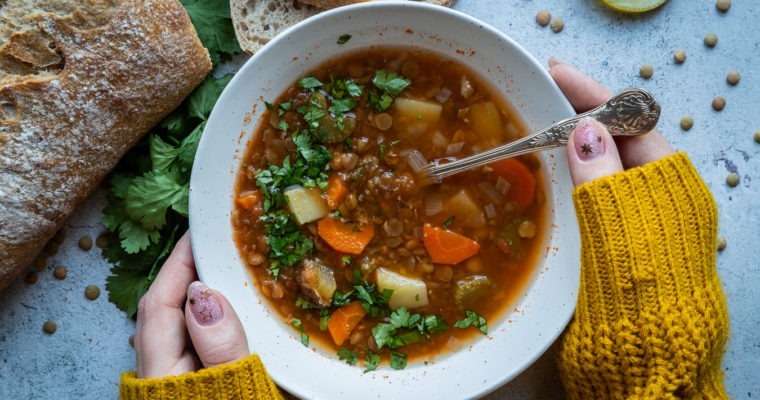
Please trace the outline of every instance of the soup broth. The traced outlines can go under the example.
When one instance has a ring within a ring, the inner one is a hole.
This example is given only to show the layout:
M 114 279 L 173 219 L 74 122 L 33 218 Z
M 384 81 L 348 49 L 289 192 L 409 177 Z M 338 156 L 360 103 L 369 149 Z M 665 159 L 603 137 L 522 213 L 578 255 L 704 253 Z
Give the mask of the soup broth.
M 260 291 L 276 314 L 295 329 L 304 344 L 316 342 L 338 353 L 340 358 L 373 370 L 380 359 L 390 360 L 391 368 L 403 368 L 409 360 L 433 361 L 437 354 L 458 350 L 476 335 L 486 334 L 489 323 L 497 321 L 524 288 L 543 253 L 546 197 L 538 159 L 530 155 L 509 159 L 446 178 L 440 185 L 421 186 L 416 175 L 419 166 L 409 160 L 412 152 L 430 161 L 445 162 L 471 155 L 520 137 L 526 131 L 519 117 L 499 94 L 464 66 L 440 55 L 405 48 L 373 48 L 338 57 L 305 75 L 269 104 L 244 156 L 239 170 L 232 220 L 236 244 Z

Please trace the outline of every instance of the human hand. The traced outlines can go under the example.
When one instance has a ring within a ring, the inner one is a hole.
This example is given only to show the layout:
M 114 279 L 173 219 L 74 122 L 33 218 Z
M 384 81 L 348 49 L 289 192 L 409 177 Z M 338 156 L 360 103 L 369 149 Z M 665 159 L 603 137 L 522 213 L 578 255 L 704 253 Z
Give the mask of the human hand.
M 186 233 L 177 244 L 148 291 L 139 302 L 135 338 L 137 378 L 157 378 L 181 374 L 238 360 L 249 354 L 247 340 L 240 321 L 228 301 L 219 293 L 198 282 L 188 234 Z
M 575 186 L 631 168 L 655 161 L 675 151 L 656 129 L 649 133 L 641 136 L 613 138 L 603 125 L 593 120 L 589 119 L 580 122 L 567 142 L 568 160 L 571 176 Z M 563 92 L 577 113 L 585 112 L 600 105 L 612 97 L 610 92 L 591 78 L 571 66 L 552 58 L 549 62 L 549 73 Z

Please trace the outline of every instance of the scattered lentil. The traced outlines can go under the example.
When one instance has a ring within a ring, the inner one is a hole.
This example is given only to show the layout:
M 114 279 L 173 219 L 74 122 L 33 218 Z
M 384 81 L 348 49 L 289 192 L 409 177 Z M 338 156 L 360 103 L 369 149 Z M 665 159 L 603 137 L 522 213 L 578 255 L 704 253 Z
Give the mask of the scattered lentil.
M 47 243 L 44 249 L 44 253 L 48 255 L 48 256 L 52 256 L 56 255 L 59 249 L 59 245 L 58 244 L 51 240 L 51 241 Z
M 33 267 L 38 271 L 44 271 L 47 266 L 47 262 L 45 258 L 36 258 L 33 263 Z
M 741 77 L 739 72 L 737 71 L 731 70 L 727 75 L 726 80 L 728 84 L 733 85 L 737 85 L 739 82 Z
M 729 173 L 726 178 L 726 182 L 728 186 L 732 187 L 736 187 L 739 183 L 739 178 L 738 174 L 734 173 Z
M 43 331 L 48 334 L 52 334 L 56 332 L 57 328 L 57 324 L 54 322 L 49 320 L 44 323 L 43 327 Z
M 693 126 L 694 121 L 693 121 L 692 117 L 691 117 L 687 115 L 683 115 L 680 122 L 681 129 L 685 130 L 686 131 L 690 130 Z
M 57 231 L 52 240 L 55 243 L 59 245 L 62 244 L 65 239 L 65 233 L 62 229 Z
M 132 334 L 129 338 L 129 343 L 134 349 L 134 340 L 135 336 L 133 335 Z
M 544 9 L 538 12 L 536 16 L 536 21 L 540 26 L 544 27 L 548 25 L 550 23 L 551 19 L 551 15 L 549 11 Z
M 718 96 L 713 99 L 712 104 L 713 109 L 717 111 L 722 111 L 726 104 L 726 100 L 722 97 Z
M 551 23 L 551 28 L 553 32 L 558 33 L 562 31 L 564 27 L 564 21 L 560 18 L 554 18 Z
M 30 271 L 25 277 L 25 283 L 30 284 L 35 284 L 38 280 L 38 274 L 34 271 Z
M 653 66 L 649 64 L 646 64 L 641 66 L 639 72 L 641 77 L 645 79 L 650 79 L 653 75 Z
M 718 38 L 716 34 L 712 33 L 708 33 L 704 38 L 704 44 L 709 47 L 712 48 L 716 46 L 718 42 Z
M 720 235 L 719 234 L 717 238 L 717 242 L 716 246 L 718 251 L 722 251 L 726 248 L 727 244 L 726 238 L 724 236 Z
M 720 11 L 724 13 L 725 13 L 730 9 L 731 5 L 731 0 L 717 0 L 716 3 L 716 8 Z
M 79 239 L 78 244 L 81 250 L 87 251 L 91 249 L 93 244 L 93 241 L 91 237 L 87 236 L 84 236 Z
M 100 293 L 100 290 L 98 286 L 94 285 L 88 285 L 85 289 L 85 297 L 89 300 L 95 300 L 99 297 Z
M 677 50 L 675 51 L 674 52 L 674 58 L 675 62 L 679 64 L 684 63 L 687 57 L 685 51 L 681 50 Z
M 108 234 L 106 233 L 102 233 L 97 237 L 95 242 L 97 247 L 101 248 L 102 249 L 108 247 L 110 244 L 110 239 Z
M 756 131 L 754 134 L 754 140 L 756 143 L 760 143 L 760 131 Z
M 67 268 L 63 266 L 56 266 L 54 269 L 53 274 L 55 278 L 59 280 L 63 280 L 66 278 L 67 274 Z

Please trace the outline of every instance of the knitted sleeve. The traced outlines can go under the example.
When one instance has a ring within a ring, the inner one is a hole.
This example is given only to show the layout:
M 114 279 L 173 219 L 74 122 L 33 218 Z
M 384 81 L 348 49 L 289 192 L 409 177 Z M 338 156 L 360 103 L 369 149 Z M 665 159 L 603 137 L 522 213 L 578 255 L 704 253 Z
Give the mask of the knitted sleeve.
M 140 379 L 136 378 L 134 372 L 126 372 L 121 376 L 120 395 L 121 400 L 153 399 L 214 400 L 232 399 L 247 400 L 274 400 L 283 398 L 280 392 L 266 372 L 258 356 L 253 354 L 237 362 L 170 377 Z
M 558 357 L 560 373 L 568 399 L 612 399 L 726 398 L 721 363 L 728 332 L 728 319 L 725 300 L 716 270 L 715 249 L 717 225 L 717 208 L 710 192 L 685 154 L 679 153 L 653 163 L 582 185 L 575 190 L 573 196 L 581 234 L 581 285 L 575 315 L 562 340 Z

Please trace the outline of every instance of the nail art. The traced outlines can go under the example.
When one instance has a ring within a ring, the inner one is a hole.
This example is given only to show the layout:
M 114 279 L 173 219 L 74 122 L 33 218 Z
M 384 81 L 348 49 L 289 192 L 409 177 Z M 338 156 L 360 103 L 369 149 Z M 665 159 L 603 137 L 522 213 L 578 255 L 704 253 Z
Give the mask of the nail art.
M 587 161 L 595 158 L 605 153 L 605 146 L 599 126 L 592 121 L 583 119 L 576 128 L 574 141 L 578 157 L 582 160 Z
M 187 294 L 191 310 L 197 322 L 202 325 L 212 325 L 223 318 L 223 312 L 212 291 L 201 282 L 197 281 L 189 285 Z

